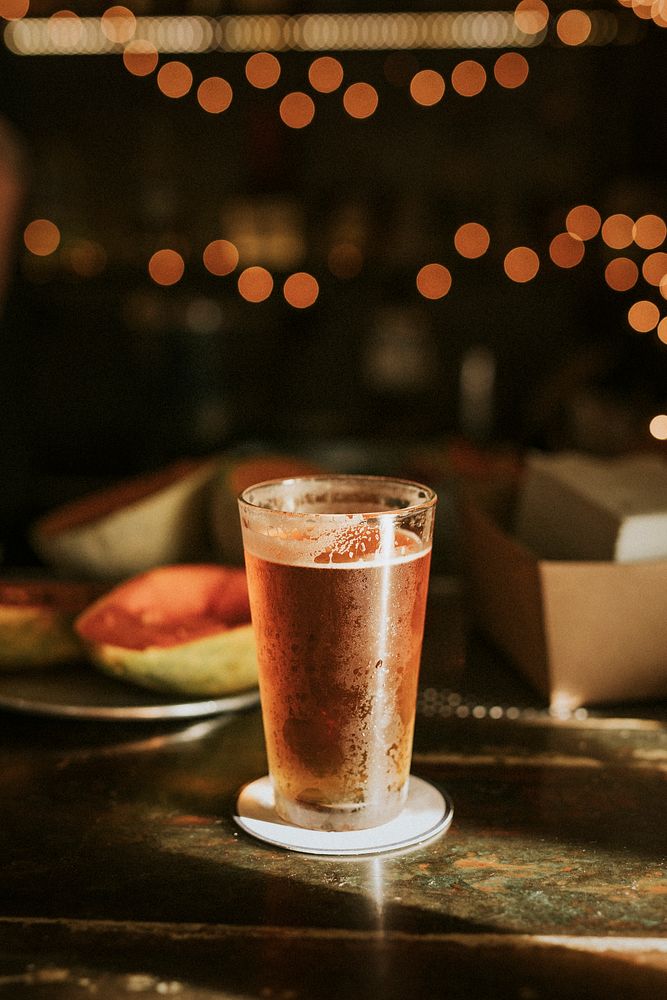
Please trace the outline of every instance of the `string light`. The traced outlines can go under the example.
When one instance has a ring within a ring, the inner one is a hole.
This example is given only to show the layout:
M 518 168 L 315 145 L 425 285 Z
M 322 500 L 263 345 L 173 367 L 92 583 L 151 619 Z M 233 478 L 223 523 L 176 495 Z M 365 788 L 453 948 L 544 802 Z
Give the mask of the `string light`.
M 626 291 L 633 287 L 637 282 L 639 273 L 637 265 L 634 261 L 626 257 L 618 257 L 608 263 L 605 270 L 605 281 L 610 288 L 616 291 Z
M 279 112 L 281 120 L 289 127 L 296 130 L 304 128 L 312 122 L 315 112 L 315 105 L 310 96 L 302 92 L 296 91 L 286 95 L 280 103 Z
M 321 93 L 331 93 L 341 86 L 344 75 L 343 67 L 339 60 L 330 56 L 323 56 L 315 59 L 310 65 L 308 71 L 308 78 L 312 88 Z
M 242 297 L 247 301 L 253 303 L 259 303 L 269 298 L 273 290 L 273 278 L 268 270 L 260 266 L 250 266 L 242 271 L 238 279 L 238 290 Z
M 212 114 L 219 114 L 227 110 L 231 104 L 233 96 L 233 92 L 229 83 L 224 79 L 220 77 L 210 77 L 201 82 L 197 89 L 197 100 L 202 109 Z
M 472 97 L 477 95 L 483 90 L 486 83 L 486 72 L 483 66 L 478 62 L 474 60 L 464 60 L 455 66 L 451 75 L 451 84 L 453 89 L 460 95 L 466 97 Z
M 493 72 L 497 83 L 501 86 L 507 89 L 514 89 L 524 84 L 528 76 L 529 70 L 528 62 L 522 54 L 515 52 L 505 52 L 494 62 Z
M 578 9 L 572 9 L 566 11 L 559 16 L 556 23 L 556 33 L 562 44 L 570 46 L 579 46 L 588 40 L 591 34 L 592 23 L 588 14 Z
M 139 77 L 149 76 L 157 67 L 159 57 L 157 50 L 152 43 L 142 40 L 132 40 L 125 46 L 122 57 L 125 68 L 132 74 Z
M 433 70 L 425 69 L 416 73 L 410 82 L 409 90 L 412 98 L 418 105 L 430 107 L 440 102 L 445 94 L 445 80 L 439 72 Z
M 48 219 L 35 219 L 26 226 L 24 232 L 24 244 L 31 253 L 37 256 L 48 256 L 55 252 L 59 245 L 61 237 L 60 231 L 57 225 Z
M 644 261 L 642 267 L 642 275 L 647 283 L 656 286 L 660 286 L 667 273 L 667 253 L 659 251 L 651 254 Z
M 247 60 L 245 67 L 246 78 L 251 85 L 258 89 L 268 89 L 275 85 L 281 76 L 281 66 L 279 61 L 273 54 L 266 52 L 257 52 Z
M 163 64 L 157 75 L 157 81 L 160 91 L 169 98 L 176 99 L 183 97 L 190 91 L 193 83 L 193 74 L 185 63 L 175 60 Z
M 419 292 L 424 298 L 434 300 L 439 299 L 447 295 L 450 290 L 452 284 L 452 280 L 450 272 L 445 266 L 438 263 L 430 263 L 423 266 L 419 271 L 416 278 L 416 285 Z
M 154 253 L 151 257 L 148 264 L 148 273 L 154 282 L 162 286 L 170 286 L 179 282 L 183 276 L 185 267 L 183 257 L 178 252 L 171 249 L 163 249 Z
M 472 259 L 481 257 L 488 249 L 490 242 L 490 236 L 486 227 L 479 223 L 474 222 L 466 223 L 459 227 L 454 236 L 454 244 L 457 251 L 460 255 L 466 258 Z
M 600 230 L 602 221 L 600 213 L 593 207 L 587 204 L 584 204 L 573 207 L 568 213 L 565 221 L 567 232 L 576 237 L 585 241 L 594 238 Z
M 652 418 L 649 424 L 649 432 L 656 440 L 667 440 L 667 414 L 658 414 Z
M 583 258 L 585 250 L 585 245 L 583 241 L 567 232 L 563 232 L 555 236 L 552 240 L 549 246 L 549 255 L 554 264 L 564 269 L 569 269 L 579 264 Z
M 304 309 L 312 306 L 317 299 L 319 294 L 319 286 L 317 281 L 311 274 L 304 272 L 298 272 L 289 276 L 286 280 L 283 287 L 283 294 L 286 301 L 295 308 Z
M 224 276 L 234 271 L 238 264 L 239 260 L 239 253 L 237 248 L 232 242 L 222 239 L 217 239 L 208 244 L 203 253 L 203 263 L 207 270 L 212 274 L 218 276 Z
M 631 328 L 640 333 L 646 333 L 656 328 L 660 318 L 658 307 L 652 302 L 648 300 L 641 300 L 634 303 L 628 311 L 628 321 Z
M 647 214 L 637 219 L 634 225 L 632 234 L 635 244 L 643 249 L 655 249 L 663 243 L 667 235 L 667 226 L 662 218 L 653 214 Z
M 344 93 L 343 98 L 343 106 L 350 117 L 357 119 L 365 119 L 373 115 L 377 108 L 379 102 L 378 93 L 372 85 L 364 82 L 358 82 L 349 86 Z
M 530 248 L 523 246 L 519 246 L 514 248 L 507 253 L 503 262 L 506 275 L 513 281 L 519 283 L 525 283 L 533 279 L 536 275 L 539 269 L 539 259 L 537 254 Z

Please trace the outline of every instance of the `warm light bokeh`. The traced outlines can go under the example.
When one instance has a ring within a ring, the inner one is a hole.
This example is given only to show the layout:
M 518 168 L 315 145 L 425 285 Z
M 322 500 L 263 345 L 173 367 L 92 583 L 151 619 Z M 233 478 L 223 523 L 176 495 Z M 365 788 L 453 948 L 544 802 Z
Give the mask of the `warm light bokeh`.
M 411 80 L 409 89 L 412 99 L 418 104 L 422 106 L 429 107 L 434 105 L 441 101 L 445 92 L 445 81 L 441 74 L 433 70 L 425 69 L 416 73 Z
M 662 251 L 658 251 L 647 256 L 642 266 L 642 274 L 647 283 L 656 286 L 660 286 L 667 273 L 667 253 Z
M 102 32 L 109 40 L 115 43 L 125 43 L 131 40 L 136 30 L 136 18 L 133 12 L 126 7 L 117 5 L 108 8 L 101 16 L 100 25 Z
M 646 333 L 656 328 L 660 318 L 660 313 L 656 304 L 648 300 L 640 300 L 632 305 L 628 311 L 628 321 L 631 328 L 640 333 Z
M 378 94 L 374 87 L 367 83 L 363 82 L 359 82 L 349 86 L 344 93 L 343 98 L 343 104 L 346 111 L 352 118 L 359 119 L 364 119 L 369 117 L 376 111 L 378 104 Z
M 605 270 L 605 281 L 610 288 L 616 291 L 626 291 L 635 286 L 638 279 L 639 271 L 636 263 L 628 257 L 618 257 L 608 263 Z
M 589 15 L 580 9 L 570 9 L 560 15 L 556 23 L 556 33 L 563 45 L 576 46 L 583 44 L 590 36 L 592 25 Z
M 643 249 L 655 249 L 663 243 L 667 235 L 667 226 L 662 218 L 653 214 L 647 214 L 637 219 L 633 228 L 633 237 L 635 244 Z
M 41 218 L 31 221 L 24 229 L 24 244 L 31 253 L 37 256 L 48 256 L 56 250 L 60 243 L 61 235 L 58 226 L 50 220 Z
M 7 20 L 19 20 L 27 15 L 30 4 L 30 0 L 0 0 L 0 18 Z
M 102 273 L 106 267 L 107 259 L 106 251 L 98 242 L 86 239 L 78 239 L 69 246 L 67 252 L 68 262 L 73 272 L 83 278 L 92 278 Z
M 279 111 L 280 117 L 284 124 L 293 129 L 300 129 L 306 127 L 312 122 L 315 112 L 315 106 L 310 96 L 302 92 L 295 91 L 288 94 L 283 98 L 280 104 Z
M 533 35 L 538 34 L 546 28 L 549 17 L 549 10 L 546 4 L 541 0 L 520 0 L 515 9 L 514 14 L 514 19 L 516 24 L 520 31 L 527 35 Z
M 239 260 L 239 253 L 237 248 L 232 242 L 222 239 L 217 239 L 208 244 L 203 253 L 203 263 L 207 270 L 212 274 L 218 276 L 224 276 L 232 272 L 237 267 Z
M 657 327 L 657 331 L 658 339 L 663 343 L 667 344 L 667 316 L 666 318 L 661 319 Z
M 526 81 L 529 71 L 529 67 L 527 59 L 521 54 L 516 52 L 506 52 L 499 56 L 495 63 L 493 68 L 494 76 L 498 84 L 507 89 L 514 89 L 522 85 Z
M 504 270 L 507 276 L 513 281 L 520 283 L 524 283 L 533 279 L 536 275 L 539 269 L 539 256 L 531 249 L 524 246 L 520 246 L 514 248 L 507 253 L 504 259 Z
M 123 52 L 123 62 L 127 70 L 132 74 L 139 77 L 143 77 L 148 75 L 156 69 L 158 62 L 158 52 L 154 45 L 149 42 L 141 40 L 133 40 L 127 44 Z
M 438 263 L 429 263 L 421 268 L 416 277 L 416 285 L 419 292 L 424 298 L 435 300 L 442 298 L 449 292 L 452 284 L 452 279 L 449 271 L 445 266 Z
M 83 34 L 83 24 L 80 17 L 71 10 L 63 9 L 52 14 L 48 22 L 48 28 L 49 36 L 54 46 L 66 49 L 79 45 Z
M 551 259 L 557 266 L 565 269 L 573 267 L 579 264 L 583 258 L 585 250 L 585 244 L 581 239 L 572 235 L 568 232 L 563 232 L 555 236 L 551 241 L 549 248 L 549 254 Z
M 460 95 L 466 97 L 472 97 L 477 95 L 484 89 L 486 82 L 486 72 L 483 66 L 478 62 L 474 60 L 463 60 L 454 67 L 451 74 L 451 84 L 453 89 Z
M 183 257 L 178 252 L 171 249 L 163 249 L 154 253 L 148 262 L 148 272 L 154 282 L 162 286 L 170 286 L 176 284 L 183 276 L 185 267 Z
M 616 213 L 611 215 L 603 222 L 601 230 L 601 235 L 605 244 L 611 248 L 616 249 L 623 249 L 629 246 L 633 241 L 633 222 L 631 218 L 625 214 L 621 213 Z
M 271 294 L 273 290 L 273 278 L 268 270 L 260 266 L 250 266 L 241 272 L 238 279 L 238 289 L 240 294 L 246 301 L 254 303 L 259 303 L 267 299 Z
M 649 432 L 656 440 L 667 440 L 667 414 L 659 414 L 652 418 L 649 424 Z
M 233 93 L 231 86 L 225 79 L 216 76 L 207 78 L 201 82 L 197 89 L 197 100 L 202 109 L 212 114 L 218 114 L 227 110 L 232 103 Z
M 344 75 L 343 68 L 338 59 L 330 56 L 322 56 L 313 60 L 308 70 L 308 76 L 311 86 L 317 91 L 321 93 L 330 93 L 339 88 L 342 83 Z
M 317 281 L 311 274 L 304 272 L 298 272 L 289 276 L 286 280 L 283 287 L 283 294 L 286 301 L 295 308 L 302 309 L 310 307 L 317 300 L 319 293 L 319 286 Z
M 246 61 L 245 72 L 248 82 L 257 89 L 268 89 L 276 84 L 281 74 L 281 65 L 276 56 L 267 52 L 257 52 Z
M 585 241 L 591 239 L 597 235 L 600 230 L 602 220 L 599 212 L 593 207 L 587 204 L 583 204 L 574 207 L 568 213 L 566 217 L 565 224 L 567 232 Z
M 469 222 L 460 226 L 456 232 L 454 238 L 454 244 L 456 249 L 461 256 L 471 259 L 481 257 L 488 249 L 490 242 L 490 236 L 486 227 L 479 223 L 473 222 Z
M 193 75 L 186 63 L 176 60 L 163 64 L 158 72 L 157 81 L 160 91 L 169 98 L 176 99 L 183 97 L 190 91 L 193 83 Z

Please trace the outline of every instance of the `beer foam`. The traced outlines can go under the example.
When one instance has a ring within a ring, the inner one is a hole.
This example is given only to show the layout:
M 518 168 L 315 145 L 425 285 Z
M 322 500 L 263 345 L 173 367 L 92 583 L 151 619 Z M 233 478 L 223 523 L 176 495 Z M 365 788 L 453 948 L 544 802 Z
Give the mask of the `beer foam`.
M 349 515 L 342 527 L 340 515 L 331 519 L 332 524 L 322 526 L 322 520 L 318 517 L 317 530 L 312 527 L 310 535 L 307 523 L 291 531 L 280 531 L 272 525 L 244 527 L 244 544 L 247 551 L 265 560 L 286 565 L 328 569 L 351 569 L 369 566 L 395 565 L 417 559 L 430 550 L 431 546 L 423 546 L 417 535 L 402 529 L 396 531 L 389 521 L 386 530 L 378 528 L 361 515 Z

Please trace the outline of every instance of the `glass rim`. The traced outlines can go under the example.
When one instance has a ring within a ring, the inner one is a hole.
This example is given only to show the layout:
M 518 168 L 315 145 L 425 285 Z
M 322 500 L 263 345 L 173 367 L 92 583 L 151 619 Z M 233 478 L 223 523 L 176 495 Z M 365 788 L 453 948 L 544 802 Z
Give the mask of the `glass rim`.
M 404 506 L 380 510 L 366 510 L 359 512 L 366 517 L 397 516 L 411 515 L 434 507 L 438 499 L 436 492 L 430 487 L 418 481 L 394 476 L 335 473 L 330 475 L 322 474 L 278 478 L 259 481 L 243 490 L 236 496 L 239 503 L 252 510 L 288 517 L 310 518 L 327 517 L 349 517 L 347 512 L 305 511 L 284 510 L 277 508 L 268 508 L 246 499 L 246 494 L 264 487 L 278 486 L 296 483 L 311 484 L 337 482 L 367 483 L 378 486 L 383 483 L 394 484 L 400 487 L 410 487 L 425 493 L 426 497 L 418 502 Z

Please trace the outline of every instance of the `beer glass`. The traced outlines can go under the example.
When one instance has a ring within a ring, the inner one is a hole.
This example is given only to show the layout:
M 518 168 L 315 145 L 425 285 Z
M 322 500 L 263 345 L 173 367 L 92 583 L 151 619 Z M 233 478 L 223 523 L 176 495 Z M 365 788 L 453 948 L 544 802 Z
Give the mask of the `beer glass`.
M 408 481 L 375 476 L 314 476 L 264 482 L 248 488 L 238 497 L 252 616 L 258 651 L 260 696 L 270 774 L 278 816 L 292 825 L 323 831 L 361 830 L 387 823 L 399 814 L 407 798 L 436 496 L 428 487 Z

